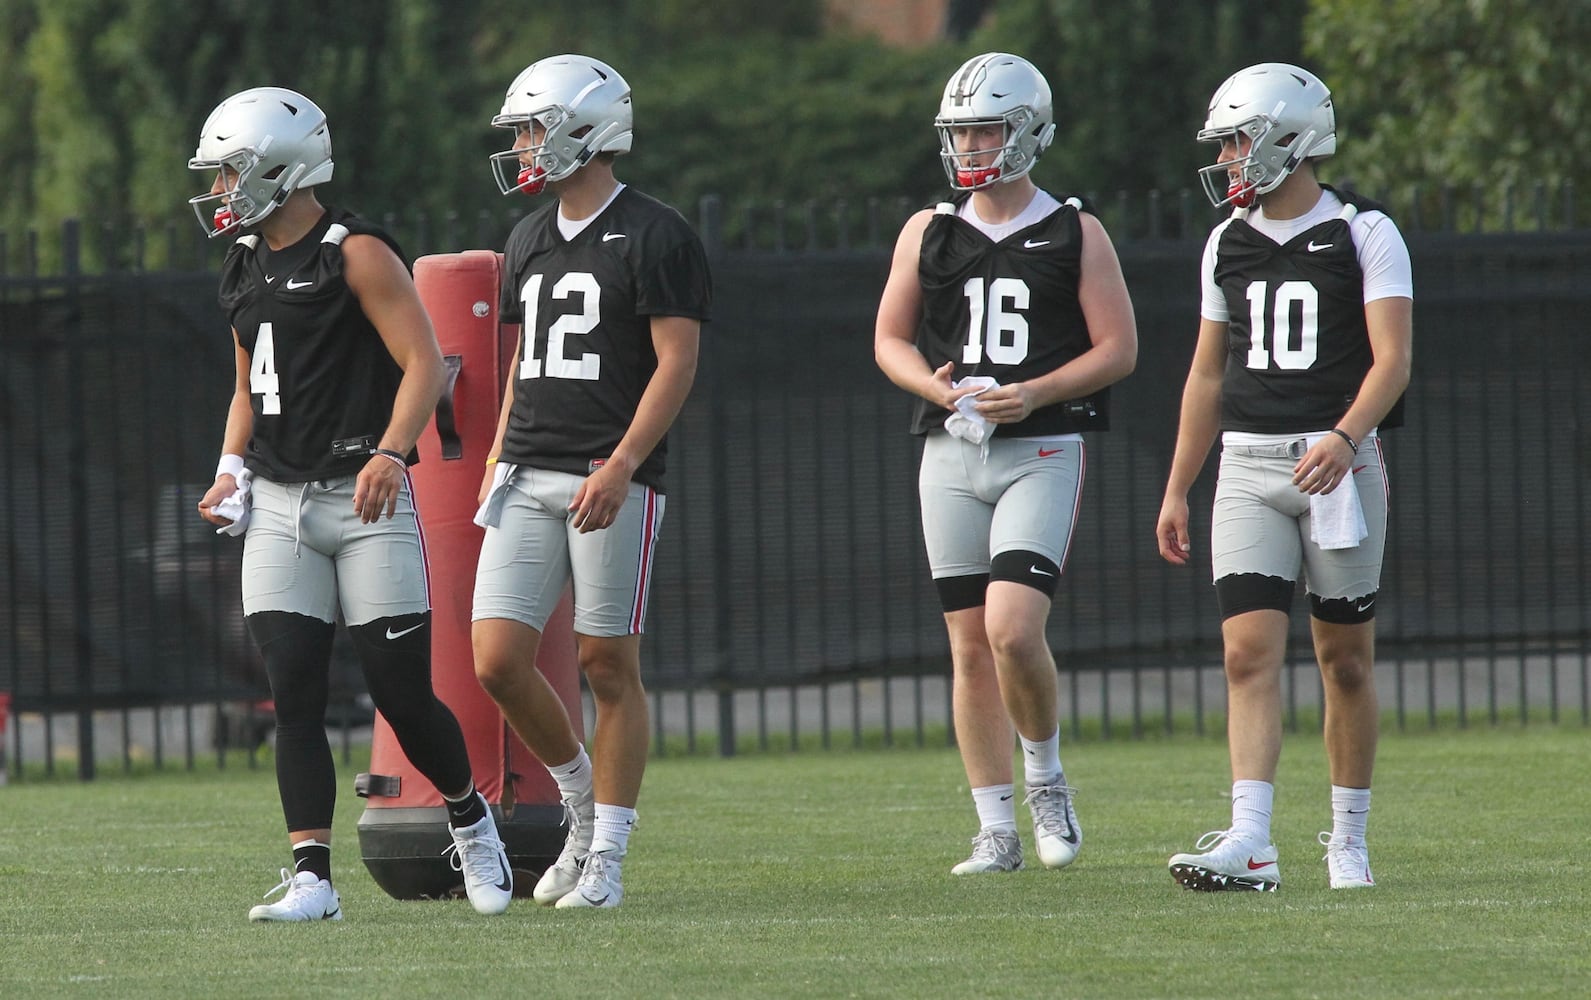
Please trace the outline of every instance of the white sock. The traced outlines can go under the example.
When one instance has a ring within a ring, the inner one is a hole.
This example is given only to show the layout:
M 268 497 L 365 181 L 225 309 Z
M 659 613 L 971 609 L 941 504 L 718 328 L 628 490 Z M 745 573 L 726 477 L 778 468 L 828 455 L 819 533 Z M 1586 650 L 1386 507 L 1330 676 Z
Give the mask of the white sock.
M 627 843 L 637 817 L 636 810 L 597 802 L 595 806 L 594 834 L 591 848 L 592 852 L 604 852 L 622 858 L 627 850 Z
M 1016 830 L 1015 817 L 1014 786 L 1010 784 L 987 786 L 972 789 L 972 795 L 982 830 L 1001 830 L 1013 832 Z
M 1231 831 L 1237 838 L 1269 844 L 1271 840 L 1270 829 L 1274 796 L 1274 785 L 1269 782 L 1250 780 L 1236 780 L 1232 787 L 1232 820 Z
M 562 797 L 572 797 L 590 788 L 592 781 L 592 768 L 591 761 L 584 747 L 580 746 L 576 757 L 562 765 L 554 766 L 548 765 L 547 769 L 554 779 Z
M 1025 783 L 1028 788 L 1056 783 L 1063 780 L 1063 771 L 1059 754 L 1059 728 L 1046 740 L 1036 742 L 1020 737 L 1023 753 Z
M 1370 807 L 1371 792 L 1369 788 L 1353 788 L 1331 785 L 1331 794 L 1333 813 L 1332 840 L 1362 845 L 1365 839 L 1368 812 Z

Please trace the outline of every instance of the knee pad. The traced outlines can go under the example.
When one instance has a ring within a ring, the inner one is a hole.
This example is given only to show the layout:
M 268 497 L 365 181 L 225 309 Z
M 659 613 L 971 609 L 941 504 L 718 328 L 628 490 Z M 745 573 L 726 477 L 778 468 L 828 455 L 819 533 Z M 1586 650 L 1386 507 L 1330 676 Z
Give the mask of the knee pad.
M 1313 594 L 1309 594 L 1312 617 L 1326 623 L 1347 625 L 1360 624 L 1375 619 L 1375 604 L 1379 592 L 1373 592 L 1364 596 L 1348 598 L 1325 599 Z
M 990 579 L 1016 583 L 1036 589 L 1052 598 L 1058 586 L 1060 566 L 1044 555 L 1026 550 L 1009 550 L 997 554 L 992 558 Z
M 986 603 L 986 595 L 987 585 L 990 578 L 988 574 L 976 574 L 967 576 L 936 578 L 934 582 L 944 614 L 982 606 Z
M 1275 610 L 1286 613 L 1290 611 L 1297 583 L 1283 578 L 1259 574 L 1247 573 L 1224 576 L 1216 581 L 1218 604 L 1223 621 L 1240 614 L 1261 610 Z

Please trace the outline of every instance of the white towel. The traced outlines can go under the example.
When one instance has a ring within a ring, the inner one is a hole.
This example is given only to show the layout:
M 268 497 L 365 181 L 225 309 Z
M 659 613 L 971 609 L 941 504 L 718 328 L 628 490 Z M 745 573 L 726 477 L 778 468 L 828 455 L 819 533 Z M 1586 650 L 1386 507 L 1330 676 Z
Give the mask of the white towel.
M 987 442 L 994 432 L 994 425 L 975 410 L 978 396 L 990 389 L 998 387 L 999 383 L 994 378 L 985 376 L 969 376 L 952 382 L 952 387 L 957 389 L 976 387 L 978 391 L 960 397 L 956 402 L 956 410 L 944 422 L 945 429 L 954 436 L 973 444 L 984 446 L 984 453 L 987 454 Z
M 1310 496 L 1311 528 L 1313 541 L 1322 549 L 1339 549 L 1356 547 L 1369 533 L 1355 481 L 1351 474 L 1329 494 L 1314 494 Z
M 216 504 L 212 511 L 215 515 L 232 519 L 231 523 L 217 528 L 216 533 L 236 537 L 245 534 L 250 518 L 252 504 L 251 497 L 252 473 L 246 468 L 234 475 L 238 486 L 236 491 Z
M 500 461 L 494 465 L 493 479 L 485 500 L 480 506 L 472 522 L 483 528 L 494 528 L 498 526 L 502 507 L 507 495 L 511 477 L 517 465 Z

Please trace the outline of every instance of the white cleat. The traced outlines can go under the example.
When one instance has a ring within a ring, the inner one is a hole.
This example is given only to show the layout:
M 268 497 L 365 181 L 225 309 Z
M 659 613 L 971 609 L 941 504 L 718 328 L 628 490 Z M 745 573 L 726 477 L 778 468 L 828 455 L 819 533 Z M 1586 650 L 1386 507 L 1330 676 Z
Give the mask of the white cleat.
M 1322 859 L 1327 862 L 1330 889 L 1350 889 L 1372 887 L 1375 882 L 1369 866 L 1367 848 L 1363 840 L 1334 839 L 1329 832 L 1321 832 L 1318 836 L 1318 842 L 1328 850 Z
M 623 896 L 621 880 L 621 859 L 605 852 L 587 852 L 581 867 L 581 874 L 575 889 L 557 901 L 556 908 L 611 908 L 619 905 Z
M 249 920 L 253 922 L 298 922 L 320 920 L 342 920 L 340 897 L 329 882 L 308 871 L 294 872 L 284 868 L 281 872 L 282 882 L 265 894 L 265 898 L 285 889 L 285 895 L 275 903 L 254 905 L 249 912 Z
M 537 903 L 550 906 L 556 904 L 575 889 L 580 880 L 583 860 L 591 846 L 594 829 L 594 791 L 589 784 L 583 793 L 563 799 L 567 830 L 565 844 L 556 861 L 543 874 L 531 894 Z
M 1169 862 L 1172 877 L 1185 888 L 1200 891 L 1250 890 L 1255 891 L 1275 891 L 1279 885 L 1278 853 L 1274 845 L 1257 843 L 1237 838 L 1229 830 L 1206 833 L 1196 844 L 1196 851 L 1204 853 L 1186 853 L 1174 855 Z
M 509 860 L 489 808 L 485 817 L 474 825 L 461 829 L 449 827 L 453 843 L 444 853 L 450 855 L 453 869 L 463 875 L 466 894 L 476 911 L 486 915 L 500 914 L 506 910 L 513 895 L 513 879 Z
M 1023 865 L 1022 847 L 1017 833 L 1013 830 L 983 829 L 972 839 L 972 854 L 951 869 L 952 874 L 957 875 L 1009 872 L 1020 870 Z
M 1033 817 L 1035 836 L 1035 848 L 1041 862 L 1046 868 L 1055 869 L 1067 866 L 1076 858 L 1082 841 L 1082 834 L 1072 802 L 1076 789 L 1058 782 L 1053 784 L 1034 786 L 1028 789 L 1024 799 Z

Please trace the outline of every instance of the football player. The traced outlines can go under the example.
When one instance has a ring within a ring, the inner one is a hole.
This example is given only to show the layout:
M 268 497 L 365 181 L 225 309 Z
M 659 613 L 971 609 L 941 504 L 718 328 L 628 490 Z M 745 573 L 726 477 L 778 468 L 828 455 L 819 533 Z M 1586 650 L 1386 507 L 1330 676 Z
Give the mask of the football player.
M 233 239 L 223 264 L 219 301 L 232 326 L 236 379 L 215 481 L 198 505 L 201 516 L 231 534 L 243 530 L 242 596 L 247 625 L 264 658 L 275 706 L 277 778 L 295 866 L 282 872 L 282 899 L 250 910 L 253 921 L 341 919 L 340 899 L 331 882 L 330 840 L 336 778 L 325 726 L 334 623 L 342 613 L 371 696 L 408 757 L 446 799 L 456 865 L 477 911 L 496 914 L 506 908 L 513 889 L 508 859 L 485 801 L 476 791 L 460 726 L 431 686 L 430 611 L 423 540 L 407 471 L 418 459 L 414 444 L 436 406 L 445 376 L 438 344 L 398 245 L 381 228 L 317 200 L 316 188 L 333 176 L 327 117 L 311 100 L 290 90 L 264 86 L 233 95 L 219 105 L 204 124 L 190 168 L 214 175 L 212 187 L 189 202 L 211 237 Z
M 490 157 L 503 194 L 552 195 L 515 227 L 505 245 L 503 321 L 522 324 L 521 340 L 507 382 L 499 426 L 482 483 L 480 522 L 487 526 L 475 586 L 472 635 L 477 676 L 516 732 L 552 773 L 565 804 L 568 827 L 564 849 L 533 890 L 536 901 L 561 908 L 618 906 L 622 898 L 622 871 L 651 738 L 639 652 L 658 536 L 663 519 L 666 434 L 692 388 L 702 323 L 708 316 L 712 285 L 703 245 L 679 212 L 616 179 L 615 158 L 632 150 L 631 88 L 613 68 L 585 55 L 567 54 L 535 61 L 512 82 L 492 125 L 512 131 L 512 146 Z M 534 665 L 542 632 L 565 587 L 572 584 L 578 663 L 595 700 L 596 724 L 589 756 L 577 739 L 562 702 Z
M 898 239 L 875 325 L 875 361 L 894 383 L 917 396 L 911 431 L 924 438 L 918 488 L 926 550 L 950 639 L 954 728 L 980 826 L 969 857 L 951 868 L 957 874 L 1012 871 L 1024 863 L 1016 826 L 1012 758 L 1014 728 L 1023 748 L 1025 796 L 1034 826 L 1034 848 L 1045 867 L 1060 868 L 1073 862 L 1082 841 L 1070 785 L 1060 762 L 1057 668 L 1046 638 L 1046 624 L 1076 526 L 1085 466 L 1084 432 L 1108 427 L 1109 386 L 1128 375 L 1136 365 L 1137 337 L 1133 309 L 1112 243 L 1092 209 L 1078 198 L 1055 196 L 1034 184 L 1029 172 L 1055 137 L 1051 89 L 1029 61 L 1003 52 L 968 59 L 947 81 L 935 122 L 952 197 L 909 218 Z
M 1394 223 L 1379 205 L 1319 182 L 1315 164 L 1337 148 L 1331 93 L 1316 76 L 1295 66 L 1268 62 L 1237 71 L 1215 91 L 1197 139 L 1219 145 L 1217 161 L 1200 172 L 1212 204 L 1233 209 L 1208 237 L 1202 260 L 1202 300 L 1197 344 L 1183 395 L 1178 436 L 1157 529 L 1158 552 L 1175 566 L 1191 560 L 1188 493 L 1218 435 L 1222 444 L 1211 535 L 1213 572 L 1222 620 L 1232 778 L 1232 822 L 1169 860 L 1173 877 L 1186 888 L 1274 890 L 1279 884 L 1278 854 L 1270 830 L 1281 730 L 1281 674 L 1296 583 L 1302 573 L 1309 597 L 1311 628 L 1325 695 L 1324 738 L 1330 766 L 1333 830 L 1321 834 L 1331 888 L 1373 886 L 1365 839 L 1379 717 L 1373 677 L 1374 624 L 1387 524 L 1387 482 L 1378 430 L 1399 423 L 1401 397 L 1411 375 L 1412 283 L 1408 250 Z

